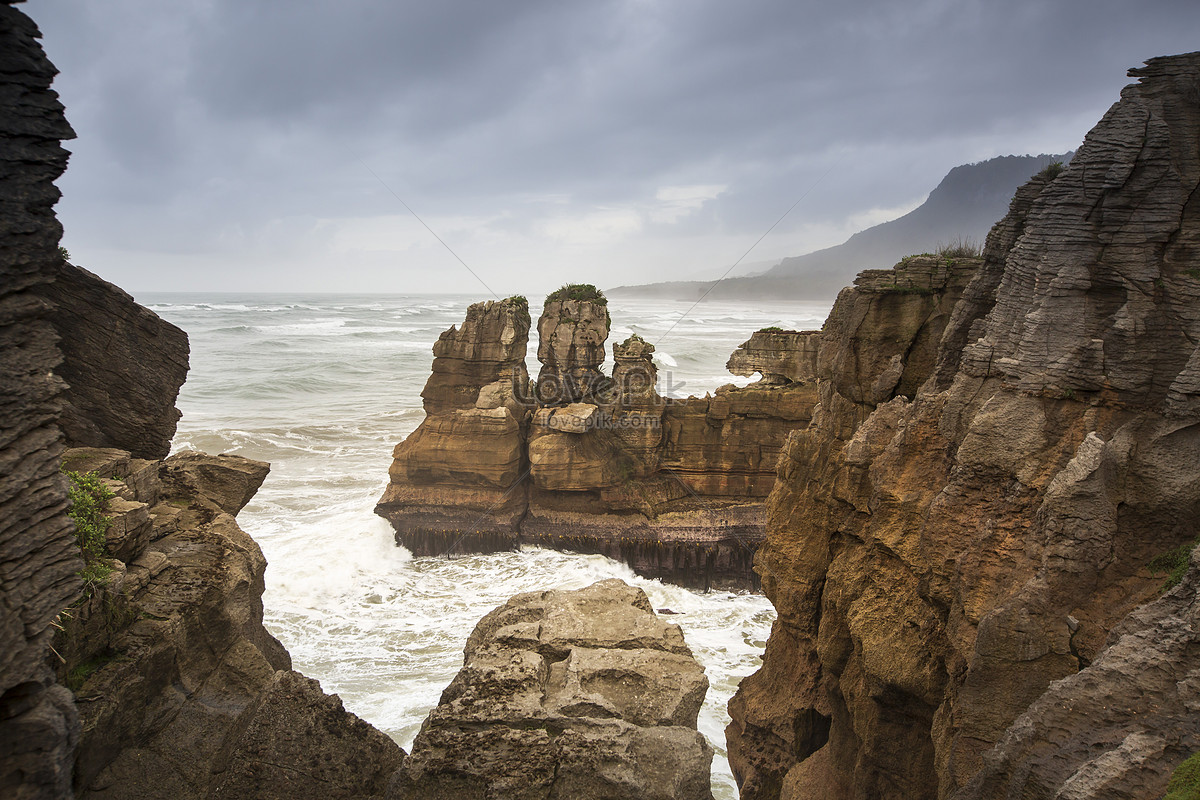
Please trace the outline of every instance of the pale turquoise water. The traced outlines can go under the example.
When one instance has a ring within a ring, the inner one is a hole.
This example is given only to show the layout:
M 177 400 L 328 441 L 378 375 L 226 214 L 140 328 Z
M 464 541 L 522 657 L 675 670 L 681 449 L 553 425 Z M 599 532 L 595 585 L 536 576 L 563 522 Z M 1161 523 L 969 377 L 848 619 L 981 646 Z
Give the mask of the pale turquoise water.
M 703 594 L 638 578 L 622 565 L 600 557 L 538 550 L 451 559 L 413 559 L 394 543 L 389 525 L 371 512 L 386 483 L 391 449 L 423 419 L 419 394 L 430 371 L 432 345 L 441 331 L 462 320 L 467 304 L 484 298 L 458 296 L 198 295 L 144 294 L 137 299 L 190 334 L 192 367 L 178 404 L 183 413 L 174 447 L 240 454 L 272 462 L 272 472 L 254 500 L 238 517 L 243 528 L 259 542 L 269 562 L 265 600 L 267 626 L 291 651 L 296 667 L 342 697 L 347 707 L 409 747 L 423 719 L 460 666 L 463 644 L 478 618 L 513 594 L 536 589 L 583 586 L 602 578 L 618 577 L 645 588 L 656 608 L 670 607 L 712 683 L 699 726 L 715 747 L 714 792 L 719 799 L 737 797 L 724 755 L 725 705 L 741 677 L 755 670 L 775 613 L 763 596 L 717 592 Z M 705 392 L 735 380 L 723 368 L 730 351 L 757 329 L 769 325 L 801 329 L 819 327 L 829 308 L 825 303 L 702 304 L 678 321 L 690 303 L 610 301 L 614 342 L 636 332 L 657 345 L 661 391 L 677 396 Z M 530 344 L 530 372 L 536 375 L 535 342 Z

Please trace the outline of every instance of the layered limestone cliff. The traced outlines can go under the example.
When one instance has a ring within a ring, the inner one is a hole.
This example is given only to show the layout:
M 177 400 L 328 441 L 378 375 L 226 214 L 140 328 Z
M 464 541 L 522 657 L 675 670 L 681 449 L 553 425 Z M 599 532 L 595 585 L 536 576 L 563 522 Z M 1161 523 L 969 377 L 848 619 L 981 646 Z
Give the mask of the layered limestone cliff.
M 517 595 L 484 617 L 467 640 L 462 668 L 424 724 L 394 785 L 395 800 L 418 800 L 507 798 L 595 800 L 701 800 L 711 798 L 710 775 L 712 748 L 695 727 L 708 684 L 702 667 L 695 661 L 678 626 L 664 623 L 655 614 L 644 592 L 617 580 L 607 580 L 576 591 L 558 590 Z
M 1151 60 L 1091 133 L 1065 171 L 1042 173 L 1020 190 L 988 239 L 984 260 L 952 307 L 939 300 L 924 334 L 898 346 L 892 331 L 911 328 L 888 303 L 921 297 L 924 287 L 897 273 L 871 272 L 839 297 L 820 343 L 817 369 L 820 400 L 810 426 L 789 436 L 769 504 L 768 536 L 755 562 L 778 613 L 761 669 L 745 681 L 730 704 L 729 755 L 744 798 L 1158 798 L 1171 769 L 1200 745 L 1195 565 L 1180 588 L 1154 603 L 1164 581 L 1146 568 L 1155 557 L 1196 539 L 1200 513 L 1200 122 L 1200 53 Z
M 611 377 L 600 372 L 610 323 L 605 299 L 591 287 L 567 287 L 548 298 L 538 323 L 541 372 L 531 389 L 523 364 L 530 320 L 522 297 L 472 305 L 462 326 L 445 332 L 435 347 L 434 369 L 425 390 L 427 417 L 418 429 L 395 448 L 389 484 L 375 510 L 394 525 L 398 542 L 419 555 L 511 549 L 525 543 L 610 556 L 630 564 L 639 573 L 693 586 L 753 587 L 752 556 L 764 533 L 764 501 L 773 483 L 775 463 L 788 432 L 807 426 L 816 398 L 814 333 L 790 333 L 763 341 L 759 333 L 738 352 L 753 350 L 750 360 L 737 354 L 739 374 L 763 373 L 762 380 L 743 388 L 724 386 L 711 396 L 673 400 L 657 395 L 653 345 L 637 336 L 613 345 L 615 366 Z M 428 400 L 454 396 L 456 404 Z
M 53 279 L 61 257 L 57 248 L 62 230 L 52 210 L 60 195 L 53 182 L 66 167 L 67 153 L 59 143 L 74 136 L 55 93 L 49 89 L 55 70 L 38 46 L 36 26 L 7 3 L 0 4 L 0 226 L 0 673 L 0 797 L 69 797 L 74 743 L 78 735 L 78 719 L 69 692 L 56 684 L 45 664 L 57 614 L 79 591 L 80 556 L 72 540 L 65 484 L 58 467 L 63 438 L 57 424 L 63 384 L 52 372 L 61 360 L 45 304 L 35 293 Z

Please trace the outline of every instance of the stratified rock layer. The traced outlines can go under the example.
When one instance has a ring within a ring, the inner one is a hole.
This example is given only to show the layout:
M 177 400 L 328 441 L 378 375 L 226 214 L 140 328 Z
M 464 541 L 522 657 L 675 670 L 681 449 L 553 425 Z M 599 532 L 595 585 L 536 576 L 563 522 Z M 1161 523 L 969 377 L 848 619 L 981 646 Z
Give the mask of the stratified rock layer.
M 756 332 L 730 356 L 725 368 L 735 375 L 750 377 L 758 372 L 764 380 L 775 383 L 812 380 L 816 377 L 816 359 L 820 343 L 820 333 L 813 331 L 800 332 L 764 329 Z
M 180 414 L 173 404 L 187 375 L 189 347 L 186 333 L 137 303 L 127 293 L 90 272 L 62 260 L 52 281 L 37 291 L 53 307 L 49 319 L 59 337 L 64 359 L 57 373 L 68 383 L 59 422 L 69 447 L 110 447 L 126 450 L 138 458 L 159 459 L 167 456 Z
M 82 566 L 67 515 L 66 483 L 57 469 L 62 437 L 57 424 L 63 384 L 52 372 L 61 360 L 45 304 L 36 292 L 52 280 L 61 257 L 57 249 L 62 230 L 52 210 L 60 195 L 53 182 L 66 167 L 67 155 L 59 141 L 74 137 L 50 84 L 56 71 L 43 54 L 34 23 L 6 3 L 0 5 L 0 796 L 7 798 L 69 798 L 72 749 L 78 734 L 78 719 L 68 691 L 56 686 L 45 663 L 57 613 L 77 594 L 80 583 L 75 573 Z
M 470 305 L 463 325 L 446 330 L 435 345 L 433 369 L 422 394 L 427 416 L 415 432 L 395 447 L 388 486 L 375 509 L 394 525 L 398 541 L 418 555 L 513 549 L 517 546 L 517 529 L 525 508 L 523 427 L 526 423 L 529 382 L 524 363 L 530 320 L 524 297 Z
M 1135 613 L 1162 585 L 1145 567 L 1156 556 L 1196 537 L 1200 506 L 1200 430 L 1197 426 L 1200 352 L 1200 205 L 1200 54 L 1152 60 L 1093 131 L 1063 173 L 1040 175 L 1023 188 L 989 238 L 983 263 L 952 309 L 931 300 L 926 334 L 897 347 L 891 332 L 911 327 L 889 303 L 924 295 L 924 284 L 872 271 L 839 298 L 822 337 L 817 367 L 820 399 L 809 428 L 789 437 L 769 503 L 768 537 L 755 562 L 778 613 L 761 670 L 745 680 L 730 705 L 729 754 L 745 798 L 1158 798 L 1172 767 L 1200 745 L 1194 717 L 1200 702 L 1200 646 L 1186 589 Z
M 663 623 L 654 613 L 644 592 L 618 580 L 607 580 L 576 591 L 550 591 L 517 595 L 482 619 L 467 641 L 462 668 L 424 724 L 389 796 L 398 800 L 478 799 L 493 798 L 600 800 L 700 800 L 711 797 L 710 780 L 712 749 L 696 729 L 697 716 L 709 684 L 701 666 L 693 658 L 678 626 Z
M 599 368 L 605 359 L 605 344 L 609 331 L 607 301 L 601 297 L 594 300 L 555 298 L 553 294 L 546 302 L 538 324 L 538 358 L 542 365 L 537 381 L 537 398 L 545 405 L 554 406 L 592 400 L 604 387 L 604 377 Z
M 28 18 L 0 2 L 0 375 L 0 694 L 0 795 L 6 799 L 156 797 L 355 798 L 381 796 L 404 754 L 390 739 L 342 709 L 340 701 L 290 669 L 288 653 L 262 626 L 263 557 L 257 545 L 237 527 L 233 515 L 251 498 L 267 474 L 267 465 L 243 458 L 186 453 L 160 463 L 180 416 L 172 404 L 187 371 L 187 338 L 110 284 L 64 262 L 53 206 L 60 195 L 52 183 L 67 163 L 60 141 L 74 136 L 49 85 L 55 73 L 37 42 L 38 30 Z M 99 560 L 90 562 L 86 587 L 79 577 L 83 562 L 68 509 L 67 479 L 60 470 L 88 473 L 110 491 Z M 69 442 L 100 446 L 63 451 L 63 425 Z

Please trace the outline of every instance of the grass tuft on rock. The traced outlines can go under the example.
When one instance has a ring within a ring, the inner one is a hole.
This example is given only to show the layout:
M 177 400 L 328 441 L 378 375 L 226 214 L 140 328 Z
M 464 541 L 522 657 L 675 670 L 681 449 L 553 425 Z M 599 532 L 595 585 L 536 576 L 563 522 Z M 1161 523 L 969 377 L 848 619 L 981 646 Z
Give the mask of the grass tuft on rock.
M 106 583 L 112 569 L 105 555 L 106 534 L 112 522 L 103 514 L 108 508 L 110 499 L 114 496 L 96 473 L 81 474 L 73 471 L 63 470 L 70 482 L 68 493 L 70 503 L 67 514 L 75 524 L 75 537 L 84 561 L 84 568 L 78 573 L 85 583 L 85 590 L 89 591 Z
M 1190 556 L 1195 547 L 1200 543 L 1200 539 L 1190 542 L 1186 542 L 1171 550 L 1161 554 L 1152 559 L 1147 565 L 1152 574 L 1167 573 L 1167 578 L 1160 590 L 1166 592 L 1180 583 L 1188 567 Z
M 976 258 L 982 256 L 982 245 L 974 238 L 961 236 L 946 243 L 939 243 L 937 247 L 937 255 L 947 259 L 960 258 Z
M 590 284 L 566 284 L 550 294 L 546 299 L 545 304 L 567 300 L 584 301 L 591 301 L 603 306 L 607 305 L 607 299 L 598 288 Z
M 1043 178 L 1048 181 L 1055 179 L 1062 173 L 1065 167 L 1062 161 L 1056 161 L 1051 163 L 1038 173 L 1035 177 Z
M 1173 773 L 1168 785 L 1167 792 L 1162 800 L 1200 800 L 1200 752 L 1194 754 L 1180 764 Z

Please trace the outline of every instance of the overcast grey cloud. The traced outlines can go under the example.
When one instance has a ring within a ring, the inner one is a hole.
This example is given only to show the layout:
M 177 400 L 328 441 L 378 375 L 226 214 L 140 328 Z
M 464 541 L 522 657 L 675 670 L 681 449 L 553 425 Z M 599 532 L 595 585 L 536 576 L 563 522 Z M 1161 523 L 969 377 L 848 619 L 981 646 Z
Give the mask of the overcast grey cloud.
M 1124 71 L 1150 57 L 1200 48 L 1200 4 L 1190 0 L 1006 0 L 873 0 L 843 3 L 668 0 L 415 2 L 276 0 L 33 0 L 24 7 L 44 31 L 44 47 L 61 72 L 55 83 L 77 135 L 58 210 L 75 260 L 131 290 L 486 292 L 390 194 L 396 192 L 497 291 L 536 293 L 570 280 L 609 285 L 719 275 L 799 197 L 809 194 L 747 260 L 776 259 L 817 249 L 914 207 L 952 166 L 998 155 L 1072 150 L 1129 81 Z

